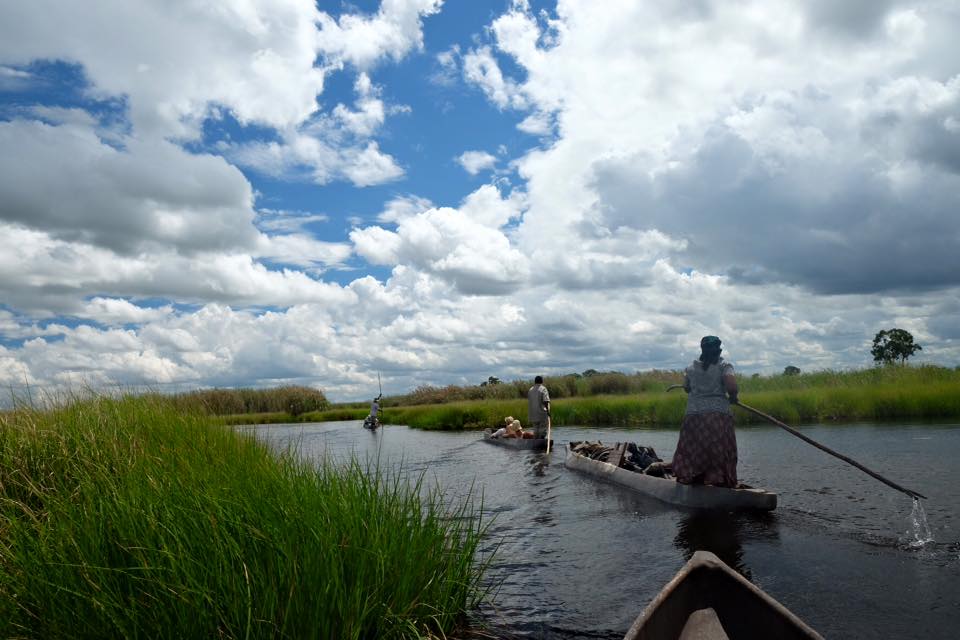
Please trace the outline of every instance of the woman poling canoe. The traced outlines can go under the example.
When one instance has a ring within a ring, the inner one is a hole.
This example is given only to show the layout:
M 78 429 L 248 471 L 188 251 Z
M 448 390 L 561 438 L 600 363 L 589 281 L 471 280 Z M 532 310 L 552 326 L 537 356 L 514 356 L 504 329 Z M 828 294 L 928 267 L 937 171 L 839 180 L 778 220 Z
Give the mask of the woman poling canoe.
M 768 421 L 821 450 L 848 463 L 887 485 L 909 496 L 916 501 L 926 496 L 896 483 L 852 459 L 825 446 L 802 434 L 775 418 L 754 408 L 739 402 L 737 384 L 733 374 L 733 367 L 721 358 L 720 338 L 706 335 L 701 341 L 701 357 L 686 368 L 684 385 L 671 385 L 666 391 L 681 387 L 689 393 L 687 407 L 673 464 L 673 472 L 680 483 L 703 483 L 718 486 L 736 487 L 737 448 L 730 405 L 736 405 Z
M 715 336 L 705 336 L 700 341 L 701 355 L 685 369 L 683 388 L 688 394 L 686 410 L 681 427 L 677 448 L 672 461 L 672 470 L 677 481 L 686 484 L 705 484 L 724 487 L 737 487 L 737 447 L 731 403 L 736 404 L 738 393 L 733 366 L 721 357 L 721 339 Z

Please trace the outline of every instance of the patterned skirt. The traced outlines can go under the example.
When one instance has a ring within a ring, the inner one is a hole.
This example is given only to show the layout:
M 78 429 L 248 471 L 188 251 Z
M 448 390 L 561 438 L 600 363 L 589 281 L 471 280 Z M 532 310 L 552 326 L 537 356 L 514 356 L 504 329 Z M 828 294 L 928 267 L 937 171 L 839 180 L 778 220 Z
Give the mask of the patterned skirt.
M 678 444 L 672 463 L 672 470 L 678 481 L 686 483 L 704 483 L 718 486 L 735 487 L 737 483 L 737 447 L 732 414 L 711 412 L 684 416 L 682 424 Z

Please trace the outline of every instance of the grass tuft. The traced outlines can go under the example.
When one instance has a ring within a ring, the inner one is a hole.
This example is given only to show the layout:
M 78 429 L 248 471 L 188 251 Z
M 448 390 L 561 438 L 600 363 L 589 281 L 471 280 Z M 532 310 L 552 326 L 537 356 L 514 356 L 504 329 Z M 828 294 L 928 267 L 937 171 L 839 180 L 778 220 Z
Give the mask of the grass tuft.
M 450 508 L 441 494 L 352 461 L 347 467 L 311 466 L 292 455 L 278 456 L 252 438 L 214 424 L 199 414 L 182 414 L 157 396 L 115 399 L 97 398 L 44 412 L 23 408 L 0 416 L 0 636 L 24 638 L 172 638 L 195 637 L 250 638 L 392 638 L 450 634 L 483 594 L 474 555 L 484 530 L 476 511 L 465 502 Z

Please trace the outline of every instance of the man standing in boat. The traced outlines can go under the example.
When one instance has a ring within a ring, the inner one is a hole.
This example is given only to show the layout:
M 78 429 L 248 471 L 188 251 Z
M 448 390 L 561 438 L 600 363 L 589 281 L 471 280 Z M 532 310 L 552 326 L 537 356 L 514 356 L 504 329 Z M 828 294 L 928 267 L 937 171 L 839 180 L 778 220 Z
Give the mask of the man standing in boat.
M 371 421 L 374 425 L 379 421 L 380 401 L 382 397 L 382 394 L 374 398 L 372 402 L 370 411 L 370 415 L 372 419 Z
M 543 377 L 539 375 L 534 378 L 534 384 L 528 392 L 528 421 L 534 432 L 535 438 L 540 439 L 546 438 L 547 432 L 547 423 L 550 413 L 550 398 L 547 389 L 543 384 Z

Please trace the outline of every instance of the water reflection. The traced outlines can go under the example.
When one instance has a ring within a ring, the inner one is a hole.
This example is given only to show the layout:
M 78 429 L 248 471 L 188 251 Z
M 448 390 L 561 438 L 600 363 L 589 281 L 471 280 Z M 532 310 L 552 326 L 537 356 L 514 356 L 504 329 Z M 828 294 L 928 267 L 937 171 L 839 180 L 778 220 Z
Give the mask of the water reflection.
M 729 566 L 749 580 L 752 578 L 752 572 L 743 560 L 743 546 L 745 542 L 762 538 L 768 541 L 778 539 L 777 518 L 769 513 L 753 514 L 718 511 L 695 511 L 687 514 L 680 520 L 674 542 L 675 546 L 682 551 L 686 560 L 690 559 L 696 550 L 706 550 L 713 553 Z

